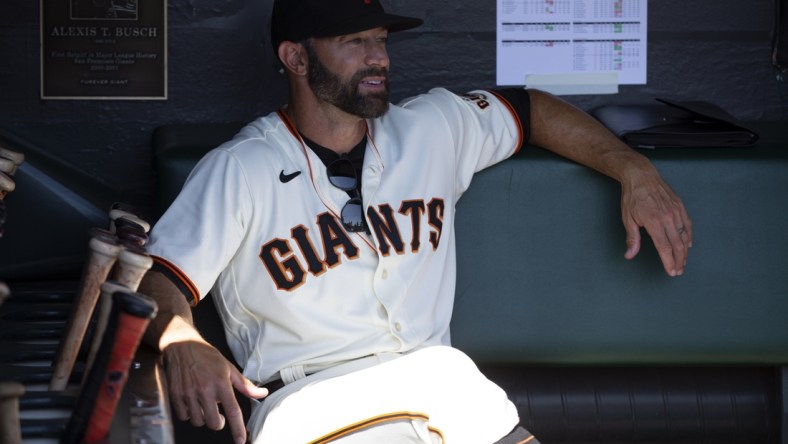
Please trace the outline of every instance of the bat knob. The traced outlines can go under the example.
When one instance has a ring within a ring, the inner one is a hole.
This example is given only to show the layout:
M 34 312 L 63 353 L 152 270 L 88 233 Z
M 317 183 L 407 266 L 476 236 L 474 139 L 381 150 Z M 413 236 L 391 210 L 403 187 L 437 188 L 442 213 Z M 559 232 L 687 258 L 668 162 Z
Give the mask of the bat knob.
M 96 232 L 91 238 L 89 242 L 89 246 L 92 251 L 96 253 L 111 257 L 117 257 L 121 250 L 121 246 L 119 241 L 116 236 L 109 234 L 100 232 Z
M 0 191 L 6 193 L 6 194 L 14 191 L 16 186 L 14 180 L 7 174 L 3 172 L 0 172 Z
M 0 282 L 0 306 L 10 295 L 10 290 L 7 284 L 3 282 Z
M 18 166 L 24 162 L 25 157 L 23 153 L 11 150 L 0 146 L 0 158 L 8 159 Z
M 112 203 L 110 207 L 110 211 L 113 210 L 121 210 L 133 214 L 138 214 L 137 208 L 133 205 L 126 202 L 118 201 Z
M 142 220 L 138 218 L 134 218 L 127 216 L 121 216 L 115 219 L 114 223 L 116 230 L 120 228 L 130 228 L 147 233 L 146 225 L 142 223 Z
M 113 209 L 109 212 L 111 232 L 116 229 L 118 219 L 123 218 L 135 223 L 143 228 L 146 233 L 150 231 L 150 224 L 141 218 L 130 212 L 120 209 Z
M 157 315 L 158 307 L 154 299 L 143 294 L 126 290 L 113 292 L 113 305 L 117 305 L 118 309 L 133 316 L 140 318 L 152 319 Z
M 3 158 L 0 157 L 0 172 L 4 173 L 10 176 L 14 175 L 18 168 L 18 165 L 9 159 Z
M 148 235 L 140 229 L 129 226 L 118 226 L 116 229 L 116 235 L 124 245 L 128 245 L 128 244 L 140 247 L 144 247 L 147 243 L 148 239 Z
M 113 243 L 118 244 L 119 242 L 116 235 L 108 230 L 101 228 L 94 227 L 90 228 L 88 234 L 90 239 L 98 239 L 103 242 L 109 243 Z

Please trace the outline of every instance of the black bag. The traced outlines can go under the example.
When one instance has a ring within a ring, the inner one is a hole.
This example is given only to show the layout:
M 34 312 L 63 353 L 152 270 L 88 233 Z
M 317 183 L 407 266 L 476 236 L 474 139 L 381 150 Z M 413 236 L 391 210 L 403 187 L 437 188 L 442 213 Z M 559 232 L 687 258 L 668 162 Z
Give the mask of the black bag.
M 758 139 L 757 134 L 739 125 L 734 117 L 718 106 L 705 102 L 680 102 L 657 98 L 661 104 L 651 105 L 605 105 L 590 111 L 592 115 L 630 146 L 639 148 L 688 147 L 740 147 L 753 145 Z

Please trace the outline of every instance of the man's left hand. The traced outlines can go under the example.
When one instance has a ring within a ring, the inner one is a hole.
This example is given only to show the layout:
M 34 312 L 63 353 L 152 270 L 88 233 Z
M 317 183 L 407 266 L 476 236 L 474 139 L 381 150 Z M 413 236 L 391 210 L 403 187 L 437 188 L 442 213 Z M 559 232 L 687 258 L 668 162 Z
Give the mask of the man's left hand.
M 626 232 L 627 250 L 624 257 L 631 259 L 637 255 L 641 247 L 641 237 L 640 228 L 643 227 L 651 237 L 667 274 L 673 277 L 682 275 L 686 267 L 688 252 L 692 245 L 692 223 L 682 201 L 655 171 L 645 173 L 641 172 L 631 175 L 629 179 L 622 182 L 622 196 L 621 201 L 622 217 Z

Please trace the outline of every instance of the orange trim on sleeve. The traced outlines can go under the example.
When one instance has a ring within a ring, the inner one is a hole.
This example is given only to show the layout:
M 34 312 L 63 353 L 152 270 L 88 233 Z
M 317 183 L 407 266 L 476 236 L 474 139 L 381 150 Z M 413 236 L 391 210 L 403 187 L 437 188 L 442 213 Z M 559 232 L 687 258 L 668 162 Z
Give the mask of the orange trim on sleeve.
M 189 304 L 193 307 L 197 305 L 200 300 L 200 293 L 195 284 L 175 265 L 163 258 L 152 255 L 153 261 L 168 271 L 172 276 L 178 280 L 189 293 L 187 296 L 191 297 Z
M 488 91 L 501 101 L 510 112 L 517 126 L 518 132 L 518 137 L 519 141 L 516 149 L 514 153 L 519 152 L 522 147 L 526 142 L 525 135 L 525 131 L 522 125 L 522 122 L 518 114 L 515 109 L 510 102 L 501 95 L 493 91 Z
M 316 440 L 310 442 L 309 444 L 322 444 L 331 442 L 356 432 L 385 423 L 403 420 L 419 420 L 429 422 L 429 416 L 423 413 L 405 412 L 398 412 L 378 416 L 367 419 L 348 426 L 326 435 Z M 432 427 L 428 427 L 429 430 L 440 435 L 442 441 L 444 441 L 443 434 L 438 430 Z

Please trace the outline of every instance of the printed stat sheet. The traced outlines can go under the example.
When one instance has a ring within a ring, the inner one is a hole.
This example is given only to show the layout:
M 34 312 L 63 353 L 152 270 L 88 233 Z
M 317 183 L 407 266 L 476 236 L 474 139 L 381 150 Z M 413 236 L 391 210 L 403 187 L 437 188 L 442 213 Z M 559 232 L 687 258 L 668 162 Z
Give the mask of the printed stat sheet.
M 497 84 L 502 85 L 523 85 L 527 75 L 578 74 L 577 78 L 582 80 L 583 74 L 606 73 L 616 73 L 619 84 L 645 84 L 647 59 L 647 0 L 497 0 Z

